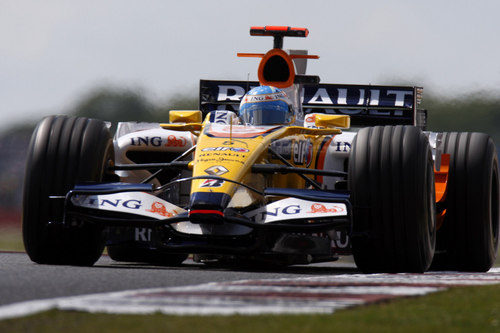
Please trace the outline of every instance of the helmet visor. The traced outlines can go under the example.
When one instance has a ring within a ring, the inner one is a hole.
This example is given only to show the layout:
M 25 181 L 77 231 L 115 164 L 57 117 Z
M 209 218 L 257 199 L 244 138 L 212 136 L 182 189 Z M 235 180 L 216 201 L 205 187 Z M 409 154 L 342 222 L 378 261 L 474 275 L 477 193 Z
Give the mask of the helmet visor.
M 247 124 L 258 125 L 273 125 L 280 124 L 278 125 L 289 124 L 292 120 L 292 113 L 288 104 L 283 101 L 276 101 L 273 103 L 250 103 L 243 105 L 240 114 L 243 122 Z

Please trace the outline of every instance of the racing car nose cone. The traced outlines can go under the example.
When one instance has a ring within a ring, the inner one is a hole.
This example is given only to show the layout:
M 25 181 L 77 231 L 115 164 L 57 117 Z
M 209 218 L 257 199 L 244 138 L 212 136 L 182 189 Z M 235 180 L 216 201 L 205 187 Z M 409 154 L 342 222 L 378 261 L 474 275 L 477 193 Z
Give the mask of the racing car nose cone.
M 189 218 L 192 223 L 199 224 L 222 224 L 224 219 L 223 211 L 227 206 L 230 200 L 230 196 L 224 193 L 195 192 L 191 196 L 189 214 Z
M 189 213 L 189 218 L 191 223 L 198 224 L 222 224 L 224 219 L 224 215 L 221 211 L 217 210 L 203 210 L 200 209 L 196 210 L 190 210 Z

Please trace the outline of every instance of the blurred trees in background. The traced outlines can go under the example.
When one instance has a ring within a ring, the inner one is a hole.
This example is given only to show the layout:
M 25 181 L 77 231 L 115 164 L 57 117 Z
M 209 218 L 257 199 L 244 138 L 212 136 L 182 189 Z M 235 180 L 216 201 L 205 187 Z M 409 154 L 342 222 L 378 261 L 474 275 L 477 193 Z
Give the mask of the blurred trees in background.
M 463 96 L 456 97 L 438 96 L 426 95 L 424 90 L 422 108 L 428 109 L 428 130 L 445 132 L 458 131 L 483 132 L 491 135 L 499 149 L 500 146 L 500 96 L 492 93 L 470 93 Z
M 122 121 L 155 122 L 168 122 L 168 111 L 172 109 L 198 109 L 198 96 L 182 95 L 174 96 L 165 103 L 154 103 L 148 100 L 141 92 L 127 89 L 109 88 L 95 89 L 89 93 L 76 104 L 68 113 L 77 116 L 101 119 L 115 123 Z
M 173 96 L 165 102 L 153 102 L 140 91 L 130 89 L 114 88 L 100 88 L 92 90 L 86 94 L 71 108 L 66 110 L 65 114 L 102 119 L 114 123 L 122 121 L 168 122 L 168 111 L 174 109 L 198 109 L 198 99 L 197 92 L 187 95 L 181 95 Z M 478 93 L 455 97 L 433 96 L 424 92 L 422 108 L 428 109 L 428 130 L 435 131 L 478 131 L 490 134 L 496 142 L 497 147 L 500 147 L 500 97 L 491 93 Z M 36 124 L 26 122 L 25 124 L 14 126 L 0 134 L 0 199 L 0 209 L 18 210 L 21 206 L 22 188 L 24 173 L 25 155 L 31 134 Z
M 141 93 L 131 90 L 109 89 L 99 89 L 92 91 L 82 98 L 69 113 L 76 116 L 101 119 L 108 121 L 134 121 L 148 121 L 153 118 L 154 110 L 153 104 L 146 99 Z

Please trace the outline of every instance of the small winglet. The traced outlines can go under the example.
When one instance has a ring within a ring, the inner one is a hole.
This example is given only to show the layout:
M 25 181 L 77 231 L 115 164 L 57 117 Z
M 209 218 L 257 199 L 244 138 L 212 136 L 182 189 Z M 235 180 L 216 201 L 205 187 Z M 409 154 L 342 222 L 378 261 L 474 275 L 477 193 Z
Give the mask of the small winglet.
M 283 46 L 283 37 L 307 37 L 309 33 L 308 28 L 303 28 L 284 26 L 265 26 L 261 27 L 250 27 L 250 36 L 274 36 L 274 48 L 279 48 L 280 50 Z

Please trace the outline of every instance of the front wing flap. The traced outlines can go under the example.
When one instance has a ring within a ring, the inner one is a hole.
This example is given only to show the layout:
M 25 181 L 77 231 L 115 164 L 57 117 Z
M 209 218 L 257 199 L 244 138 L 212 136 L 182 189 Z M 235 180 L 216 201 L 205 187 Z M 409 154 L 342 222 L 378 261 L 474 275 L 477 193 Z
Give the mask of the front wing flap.
M 191 223 L 186 209 L 177 206 L 154 195 L 151 186 L 143 184 L 112 183 L 108 184 L 78 185 L 66 195 L 66 215 L 76 214 L 80 217 L 103 225 L 142 226 L 146 225 L 152 227 L 169 225 L 179 232 L 198 234 L 204 234 L 198 223 Z M 283 198 L 270 203 L 264 206 L 241 213 L 231 208 L 225 208 L 223 223 L 218 227 L 214 223 L 214 228 L 224 229 L 223 224 L 234 224 L 244 226 L 241 232 L 247 232 L 253 228 L 259 228 L 297 232 L 301 231 L 318 230 L 350 225 L 351 217 L 351 207 L 348 194 L 340 191 L 326 191 L 268 188 L 264 195 Z

